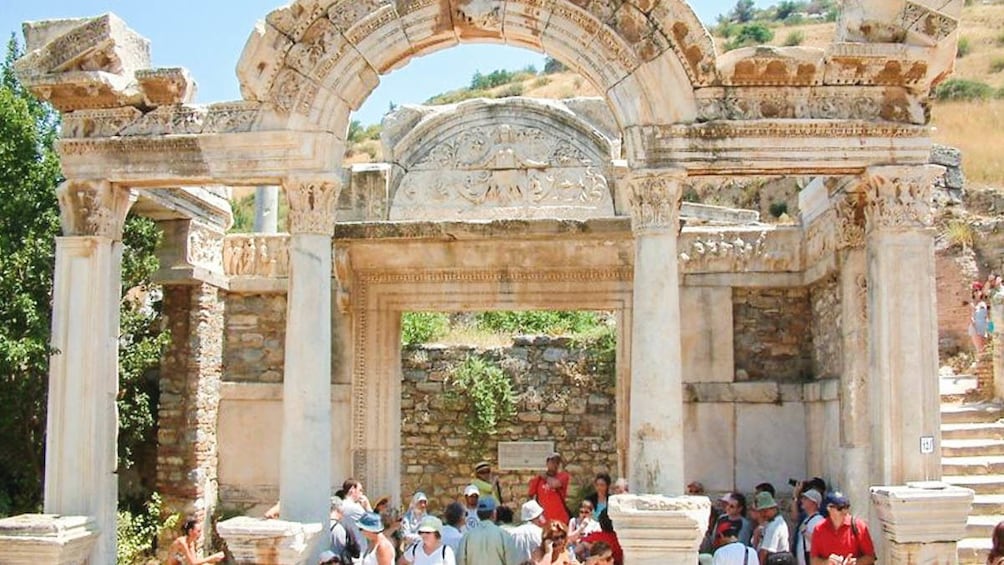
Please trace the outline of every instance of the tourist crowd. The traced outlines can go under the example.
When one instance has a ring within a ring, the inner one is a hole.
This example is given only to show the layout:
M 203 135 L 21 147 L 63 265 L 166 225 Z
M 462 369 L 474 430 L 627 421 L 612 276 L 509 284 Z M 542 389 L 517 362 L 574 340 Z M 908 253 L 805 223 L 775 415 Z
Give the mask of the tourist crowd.
M 991 298 L 996 294 L 1004 291 L 1004 287 L 1001 276 L 991 273 L 985 282 L 975 280 L 971 285 L 971 305 L 972 311 L 968 329 L 968 333 L 972 341 L 975 352 L 978 356 L 982 352 L 987 340 L 991 337 L 995 330 L 990 313 Z

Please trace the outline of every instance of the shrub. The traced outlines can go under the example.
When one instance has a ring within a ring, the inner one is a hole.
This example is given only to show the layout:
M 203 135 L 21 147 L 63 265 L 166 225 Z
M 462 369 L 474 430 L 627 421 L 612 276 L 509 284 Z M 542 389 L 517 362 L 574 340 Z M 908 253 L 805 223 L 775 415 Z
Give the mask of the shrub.
M 567 333 L 581 333 L 586 332 L 602 324 L 597 313 L 588 311 L 503 311 L 501 312 L 481 312 L 476 317 L 476 323 L 479 329 L 496 332 L 522 334 L 531 333 L 555 335 Z
M 786 202 L 772 202 L 769 206 L 769 213 L 775 218 L 779 218 L 788 212 L 788 207 Z
M 953 220 L 947 225 L 946 232 L 946 236 L 949 242 L 953 246 L 957 246 L 966 249 L 972 248 L 975 238 L 974 228 L 968 222 L 961 220 Z
M 118 510 L 116 529 L 117 545 L 116 549 L 117 557 L 116 562 L 121 565 L 129 565 L 143 563 L 154 556 L 154 543 L 161 531 L 176 530 L 180 523 L 181 515 L 174 514 L 161 521 L 162 502 L 158 494 L 154 493 L 146 504 L 143 512 L 133 513 L 126 509 Z
M 558 60 L 548 56 L 545 60 L 544 70 L 544 74 L 551 74 L 563 72 L 568 69 L 563 63 Z
M 990 72 L 995 73 L 999 72 L 1004 71 L 1004 57 L 997 57 L 992 60 L 990 64 Z
M 996 41 L 997 46 L 1004 46 L 1004 32 L 1001 33 L 1001 34 L 997 36 Z
M 545 76 L 544 77 L 540 77 L 534 80 L 532 84 L 532 88 L 541 88 L 551 83 L 551 79 Z
M 506 86 L 496 93 L 496 98 L 503 98 L 508 97 L 521 96 L 524 92 L 524 85 L 521 83 L 514 83 Z
M 403 345 L 409 345 L 421 343 L 427 343 L 443 336 L 449 331 L 449 319 L 446 314 L 437 312 L 407 312 L 402 315 L 401 341 Z
M 972 48 L 971 42 L 968 37 L 963 36 L 958 40 L 956 57 L 961 58 L 967 55 L 971 52 Z
M 769 28 L 763 24 L 759 23 L 744 24 L 735 36 L 726 46 L 726 50 L 732 50 L 751 45 L 760 45 L 768 43 L 774 38 L 774 32 Z
M 797 46 L 802 44 L 805 39 L 805 34 L 801 31 L 791 31 L 785 38 L 783 44 L 785 46 Z
M 511 381 L 498 366 L 480 357 L 471 355 L 451 373 L 447 383 L 450 387 L 447 394 L 455 400 L 467 403 L 466 418 L 468 434 L 475 438 L 483 438 L 497 433 L 500 424 L 512 418 L 515 414 L 515 394 Z
M 985 83 L 964 79 L 951 79 L 946 81 L 937 87 L 934 92 L 935 98 L 940 101 L 959 101 L 986 100 L 994 95 L 994 89 Z

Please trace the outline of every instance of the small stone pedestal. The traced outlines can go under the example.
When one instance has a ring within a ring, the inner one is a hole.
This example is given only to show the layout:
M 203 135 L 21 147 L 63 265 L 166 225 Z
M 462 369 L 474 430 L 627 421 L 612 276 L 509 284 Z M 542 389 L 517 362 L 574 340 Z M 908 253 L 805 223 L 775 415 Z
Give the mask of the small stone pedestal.
M 957 543 L 965 534 L 967 519 L 971 509 L 974 495 L 973 490 L 948 485 L 940 482 L 916 482 L 901 486 L 880 486 L 871 488 L 871 498 L 886 542 L 878 558 L 879 563 L 922 563 L 926 565 L 954 565 L 958 564 Z
M 318 545 L 322 540 L 322 525 L 318 523 L 303 523 L 245 517 L 236 517 L 217 524 L 217 532 L 225 541 L 236 563 L 240 565 L 298 565 L 310 563 L 320 551 Z
M 658 495 L 636 495 L 628 494 L 612 496 L 608 504 L 608 511 L 624 553 L 624 565 L 694 565 L 698 560 L 698 550 L 709 521 L 711 501 L 706 497 L 683 496 L 674 498 Z
M 31 565 L 43 563 L 49 565 L 77 565 L 85 563 L 98 538 L 99 531 L 93 518 L 85 516 L 63 516 L 47 514 L 25 514 L 0 520 L 0 561 L 6 565 Z

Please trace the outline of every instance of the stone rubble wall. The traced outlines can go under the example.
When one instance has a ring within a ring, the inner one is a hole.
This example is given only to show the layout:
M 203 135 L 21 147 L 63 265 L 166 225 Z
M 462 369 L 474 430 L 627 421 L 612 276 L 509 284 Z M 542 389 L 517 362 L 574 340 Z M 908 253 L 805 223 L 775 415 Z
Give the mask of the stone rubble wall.
M 809 288 L 734 288 L 733 295 L 734 337 L 736 381 L 760 381 L 764 380 L 784 382 L 804 381 L 813 373 L 813 352 L 812 338 L 813 312 Z
M 810 288 L 811 314 L 812 326 L 813 374 L 814 378 L 839 377 L 842 373 L 842 321 L 841 317 L 842 305 L 839 279 L 834 275 L 820 281 Z
M 281 293 L 259 294 L 247 294 L 229 293 L 226 298 L 226 310 L 224 356 L 226 371 L 224 381 L 231 382 L 281 383 L 284 369 L 284 354 L 286 311 L 286 295 Z
M 404 380 L 402 390 L 402 497 L 406 503 L 415 491 L 423 490 L 429 498 L 431 511 L 441 512 L 445 505 L 457 498 L 473 477 L 473 466 L 481 459 L 497 464 L 497 445 L 499 441 L 553 441 L 566 460 L 566 470 L 572 475 L 571 492 L 588 483 L 597 472 L 605 471 L 616 477 L 617 455 L 615 439 L 615 388 L 612 373 L 596 370 L 599 359 L 564 337 L 524 336 L 515 338 L 512 347 L 484 349 L 460 346 L 446 347 L 433 345 L 410 347 L 402 353 Z M 444 395 L 452 369 L 462 364 L 469 355 L 479 355 L 499 366 L 512 381 L 516 396 L 516 417 L 495 436 L 481 442 L 474 441 L 465 434 L 465 409 L 448 401 Z M 525 501 L 528 481 L 545 467 L 542 460 L 539 470 L 499 471 L 504 498 L 516 508 Z M 577 497 L 570 493 L 570 501 Z

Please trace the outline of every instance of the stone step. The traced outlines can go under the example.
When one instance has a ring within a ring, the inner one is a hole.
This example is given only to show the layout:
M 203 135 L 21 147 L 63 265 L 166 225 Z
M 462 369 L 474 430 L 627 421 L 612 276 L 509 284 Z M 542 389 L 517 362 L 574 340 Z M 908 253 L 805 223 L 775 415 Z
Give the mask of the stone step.
M 965 536 L 968 538 L 979 538 L 990 539 L 993 533 L 994 528 L 1004 517 L 1000 515 L 989 515 L 985 516 L 971 515 L 967 523 Z
M 1004 516 L 1004 494 L 978 494 L 974 497 L 971 515 L 995 515 Z
M 958 475 L 946 474 L 942 477 L 942 481 L 953 485 L 972 489 L 977 495 L 988 494 L 1004 494 L 1004 475 L 998 475 L 990 474 L 966 476 L 968 475 Z
M 949 440 L 973 439 L 1004 440 L 1004 423 L 994 422 L 983 422 L 981 423 L 972 423 L 942 424 L 941 429 L 943 446 Z
M 974 457 L 997 456 L 1004 456 L 1004 440 L 988 439 L 943 439 L 942 444 L 942 455 L 945 457 Z
M 979 382 L 977 376 L 966 374 L 959 375 L 941 376 L 939 379 L 939 391 L 942 396 L 964 395 L 974 389 L 978 388 Z
M 941 417 L 943 425 L 944 424 L 987 422 L 996 422 L 1002 418 L 1002 409 L 1001 405 L 994 403 L 978 403 L 976 404 L 966 404 L 958 405 L 950 404 L 941 406 Z
M 985 565 L 987 556 L 991 548 L 991 541 L 989 537 L 981 537 L 977 538 L 966 538 L 959 541 L 958 548 L 959 565 Z
M 974 457 L 942 457 L 942 468 L 943 474 L 952 475 L 995 475 L 1004 474 L 1004 456 L 978 456 Z

